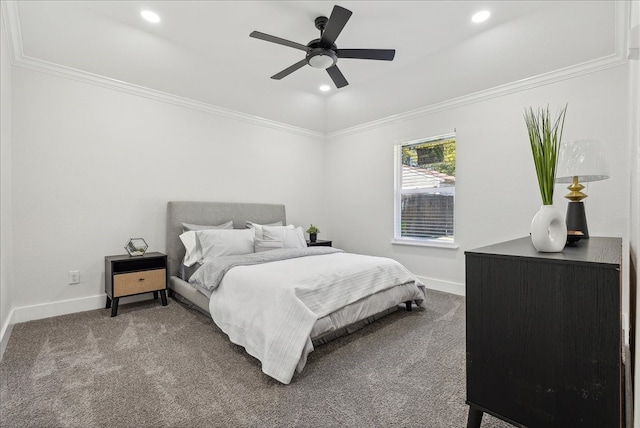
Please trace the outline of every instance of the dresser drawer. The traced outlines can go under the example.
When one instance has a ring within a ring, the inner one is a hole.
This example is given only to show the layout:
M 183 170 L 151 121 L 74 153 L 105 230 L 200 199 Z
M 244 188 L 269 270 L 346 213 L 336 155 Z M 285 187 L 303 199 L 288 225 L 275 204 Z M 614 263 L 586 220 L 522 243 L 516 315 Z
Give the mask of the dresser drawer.
M 144 271 L 119 274 L 113 275 L 113 297 L 120 297 L 135 294 L 166 289 L 166 269 L 157 269 Z

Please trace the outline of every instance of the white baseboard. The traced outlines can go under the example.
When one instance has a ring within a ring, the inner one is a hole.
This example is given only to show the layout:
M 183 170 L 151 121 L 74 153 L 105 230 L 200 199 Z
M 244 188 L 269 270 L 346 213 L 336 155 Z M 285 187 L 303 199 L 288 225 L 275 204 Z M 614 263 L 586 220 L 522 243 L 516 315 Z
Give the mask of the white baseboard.
M 61 301 L 50 302 L 39 304 L 14 308 L 13 323 L 19 323 L 58 316 L 73 313 L 102 308 L 105 304 L 105 295 L 97 295 L 93 296 L 80 298 Z
M 621 321 L 624 334 L 624 344 L 627 345 L 630 343 L 630 334 L 629 317 L 628 313 L 622 312 L 621 317 Z
M 13 326 L 14 322 L 13 321 L 14 310 L 12 309 L 10 312 L 5 325 L 1 326 L 0 335 L 0 359 L 1 361 L 6 349 Z
M 52 317 L 85 311 L 105 308 L 106 298 L 105 294 L 75 299 L 45 303 L 34 305 L 12 308 L 8 317 L 7 321 L 0 331 L 0 360 L 1 360 L 9 340 L 14 324 Z M 121 299 L 119 303 L 120 305 L 154 298 L 150 293 L 140 295 L 130 296 Z
M 18 323 L 74 313 L 105 308 L 106 298 L 105 294 L 98 295 L 75 299 L 65 300 L 15 308 L 14 309 L 13 323 Z M 120 305 L 154 298 L 150 293 L 143 294 L 125 297 L 121 298 L 119 303 Z
M 463 284 L 445 281 L 426 277 L 418 276 L 418 279 L 429 289 L 448 293 L 463 296 L 465 296 L 465 285 Z

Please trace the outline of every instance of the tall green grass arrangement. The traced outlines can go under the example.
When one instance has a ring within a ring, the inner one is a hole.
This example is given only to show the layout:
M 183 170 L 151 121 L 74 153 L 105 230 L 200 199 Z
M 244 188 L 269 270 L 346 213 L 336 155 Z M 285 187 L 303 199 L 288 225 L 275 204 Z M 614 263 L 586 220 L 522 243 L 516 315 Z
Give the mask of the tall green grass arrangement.
M 552 205 L 556 172 L 558 154 L 561 141 L 567 105 L 559 111 L 555 122 L 552 123 L 548 105 L 546 109 L 538 109 L 535 113 L 532 108 L 525 109 L 524 117 L 527 127 L 543 205 Z

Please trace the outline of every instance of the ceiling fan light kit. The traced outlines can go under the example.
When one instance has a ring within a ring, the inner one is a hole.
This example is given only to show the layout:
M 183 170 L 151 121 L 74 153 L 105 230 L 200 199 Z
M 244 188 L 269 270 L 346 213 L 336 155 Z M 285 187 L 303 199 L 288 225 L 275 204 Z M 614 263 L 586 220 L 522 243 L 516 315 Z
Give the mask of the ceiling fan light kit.
M 337 57 L 335 53 L 331 50 L 318 48 L 310 51 L 307 55 L 306 59 L 309 65 L 314 68 L 322 69 L 326 69 L 334 65 L 337 61 Z
M 325 69 L 338 89 L 347 86 L 348 82 L 337 66 L 338 59 L 343 58 L 377 60 L 392 61 L 395 55 L 395 49 L 338 49 L 335 42 L 351 16 L 353 12 L 336 5 L 333 9 L 330 17 L 321 16 L 316 18 L 314 22 L 321 35 L 320 39 L 315 39 L 304 45 L 256 31 L 251 32 L 250 37 L 302 50 L 306 52 L 304 59 L 271 76 L 272 79 L 279 80 L 285 77 L 306 65 L 319 69 Z

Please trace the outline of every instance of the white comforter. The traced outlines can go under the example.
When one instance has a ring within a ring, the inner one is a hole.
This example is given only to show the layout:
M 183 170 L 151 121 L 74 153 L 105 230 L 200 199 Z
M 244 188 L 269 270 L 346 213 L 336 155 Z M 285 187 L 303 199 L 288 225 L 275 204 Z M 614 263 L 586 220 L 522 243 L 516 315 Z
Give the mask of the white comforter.
M 316 320 L 345 306 L 377 292 L 402 284 L 413 284 L 416 288 L 416 295 L 424 298 L 424 288 L 408 270 L 392 259 L 339 252 L 328 254 L 312 255 L 254 265 L 233 267 L 225 275 L 211 296 L 209 307 L 213 320 L 229 337 L 231 341 L 244 347 L 247 352 L 261 361 L 263 372 L 286 385 L 291 381 L 295 370 L 301 371 L 305 364 L 308 353 L 314 349 L 309 335 Z M 202 281 L 206 281 L 206 270 L 199 272 Z

